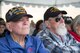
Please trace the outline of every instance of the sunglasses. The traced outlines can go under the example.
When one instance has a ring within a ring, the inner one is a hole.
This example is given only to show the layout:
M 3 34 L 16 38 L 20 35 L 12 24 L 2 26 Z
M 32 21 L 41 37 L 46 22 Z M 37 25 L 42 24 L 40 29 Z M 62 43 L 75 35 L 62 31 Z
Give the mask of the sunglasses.
M 61 20 L 62 16 L 57 16 L 55 19 L 56 22 L 59 22 Z

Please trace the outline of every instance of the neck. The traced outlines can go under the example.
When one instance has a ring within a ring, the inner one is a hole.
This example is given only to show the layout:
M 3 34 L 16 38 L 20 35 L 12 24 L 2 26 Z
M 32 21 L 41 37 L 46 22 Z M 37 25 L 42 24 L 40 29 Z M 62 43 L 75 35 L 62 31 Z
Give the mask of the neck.
M 18 35 L 11 33 L 11 37 L 12 37 L 14 41 L 21 45 L 23 48 L 25 44 L 25 38 L 26 34 L 25 36 L 23 35 Z

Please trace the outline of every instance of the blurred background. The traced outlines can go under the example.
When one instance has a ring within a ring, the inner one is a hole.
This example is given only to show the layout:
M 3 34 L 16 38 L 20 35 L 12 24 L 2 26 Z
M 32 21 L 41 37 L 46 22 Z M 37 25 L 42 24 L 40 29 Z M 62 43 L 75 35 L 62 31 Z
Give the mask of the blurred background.
M 0 18 L 1 16 L 4 20 L 5 19 L 5 15 L 7 11 L 11 8 L 15 6 L 21 6 L 25 8 L 28 13 L 33 15 L 34 18 L 29 19 L 34 21 L 35 24 L 38 20 L 43 19 L 44 11 L 45 13 L 46 9 L 52 6 L 55 6 L 61 10 L 63 10 L 67 11 L 68 14 L 65 16 L 72 16 L 70 17 L 74 18 L 78 15 L 80 14 L 80 0 L 0 0 Z

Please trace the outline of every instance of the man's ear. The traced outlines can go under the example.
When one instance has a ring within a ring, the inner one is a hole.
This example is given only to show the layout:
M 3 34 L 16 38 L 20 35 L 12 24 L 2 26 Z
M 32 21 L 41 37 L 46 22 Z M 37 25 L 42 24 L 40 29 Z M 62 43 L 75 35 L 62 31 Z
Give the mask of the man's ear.
M 11 23 L 9 22 L 10 23 L 6 23 L 6 28 L 11 32 L 12 32 Z
M 45 21 L 46 26 L 49 28 L 50 28 L 50 24 L 49 21 Z

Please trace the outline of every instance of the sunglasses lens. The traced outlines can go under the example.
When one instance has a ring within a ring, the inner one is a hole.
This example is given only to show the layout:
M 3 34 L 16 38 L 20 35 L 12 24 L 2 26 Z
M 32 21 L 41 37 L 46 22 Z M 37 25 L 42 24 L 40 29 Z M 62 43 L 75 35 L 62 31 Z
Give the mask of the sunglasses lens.
M 56 18 L 55 21 L 58 22 L 59 22 L 61 18 Z

